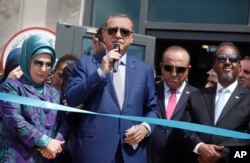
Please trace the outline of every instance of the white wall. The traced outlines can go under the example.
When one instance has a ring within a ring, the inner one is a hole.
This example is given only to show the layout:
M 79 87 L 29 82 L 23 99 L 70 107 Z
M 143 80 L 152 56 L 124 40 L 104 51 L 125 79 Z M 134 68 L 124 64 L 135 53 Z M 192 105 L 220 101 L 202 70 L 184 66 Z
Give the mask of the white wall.
M 20 25 L 21 29 L 33 26 L 38 26 L 45 27 L 46 25 L 46 19 L 47 5 L 47 1 L 49 0 L 22 0 L 21 2 L 20 19 Z

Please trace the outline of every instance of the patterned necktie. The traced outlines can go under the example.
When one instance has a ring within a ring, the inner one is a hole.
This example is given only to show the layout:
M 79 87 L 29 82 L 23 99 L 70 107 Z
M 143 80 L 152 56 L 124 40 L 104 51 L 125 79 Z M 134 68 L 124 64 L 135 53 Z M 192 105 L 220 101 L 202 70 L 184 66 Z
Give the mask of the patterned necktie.
M 117 72 L 113 73 L 113 82 L 117 97 L 117 98 L 119 102 L 120 108 L 121 110 L 123 105 L 124 99 L 124 89 L 122 85 L 121 76 L 120 69 L 119 71 L 119 66 L 120 66 L 122 65 L 118 65 L 118 69 Z
M 166 110 L 166 115 L 167 119 L 171 119 L 171 117 L 173 113 L 176 106 L 176 89 L 170 89 L 171 93 L 171 95 L 168 101 L 168 104 Z
M 222 88 L 219 90 L 220 94 L 215 105 L 215 113 L 214 124 L 216 123 L 226 103 L 225 98 L 225 93 L 228 92 L 228 89 L 224 88 Z

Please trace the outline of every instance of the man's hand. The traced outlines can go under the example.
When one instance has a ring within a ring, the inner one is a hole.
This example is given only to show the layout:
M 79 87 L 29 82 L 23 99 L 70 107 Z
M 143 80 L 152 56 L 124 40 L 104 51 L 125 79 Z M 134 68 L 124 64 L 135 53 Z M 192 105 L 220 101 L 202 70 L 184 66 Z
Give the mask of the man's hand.
M 219 146 L 212 144 L 201 144 L 199 147 L 198 151 L 199 155 L 198 159 L 199 163 L 216 163 L 222 156 L 221 157 L 220 151 L 222 151 L 224 147 L 225 146 Z
M 148 132 L 147 128 L 144 125 L 140 124 L 141 125 L 137 125 L 133 126 L 127 130 L 126 129 L 125 137 L 126 135 L 125 142 L 131 145 L 136 144 L 137 144 L 143 140 L 146 136 Z
M 108 74 L 113 68 L 113 61 L 115 60 L 119 60 L 121 58 L 121 54 L 119 52 L 118 54 L 118 49 L 113 49 L 108 52 L 110 53 L 108 53 L 103 57 L 101 65 L 101 69 L 104 74 Z

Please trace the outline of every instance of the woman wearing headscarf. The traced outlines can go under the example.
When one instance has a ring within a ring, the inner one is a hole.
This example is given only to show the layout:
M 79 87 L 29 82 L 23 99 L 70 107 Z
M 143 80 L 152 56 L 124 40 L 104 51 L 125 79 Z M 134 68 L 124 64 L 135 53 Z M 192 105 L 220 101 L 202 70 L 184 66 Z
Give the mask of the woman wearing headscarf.
M 0 148 L 0 163 L 10 163 L 14 162 L 23 163 L 44 163 L 49 162 L 56 157 L 58 153 L 62 152 L 62 146 L 64 143 L 64 138 L 67 132 L 67 126 L 56 110 L 50 110 L 42 107 L 37 107 L 12 103 L 4 101 L 0 101 L 1 113 L 3 116 L 2 123 L 3 121 L 3 141 Z M 22 45 L 21 49 L 21 53 L 19 57 L 19 63 L 23 74 L 20 78 L 15 80 L 7 78 L 2 84 L 0 88 L 0 91 L 5 93 L 37 99 L 54 103 L 60 103 L 60 95 L 57 90 L 46 83 L 45 81 L 55 61 L 55 52 L 49 40 L 45 37 L 41 35 L 33 35 L 26 39 Z

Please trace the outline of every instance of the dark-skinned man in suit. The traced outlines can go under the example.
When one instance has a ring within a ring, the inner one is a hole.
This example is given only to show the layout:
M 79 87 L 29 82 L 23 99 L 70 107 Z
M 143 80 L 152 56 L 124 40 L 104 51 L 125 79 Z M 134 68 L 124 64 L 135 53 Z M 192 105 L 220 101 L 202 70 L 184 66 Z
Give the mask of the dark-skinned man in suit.
M 182 120 L 188 121 L 194 123 L 221 128 L 249 133 L 250 123 L 250 92 L 247 88 L 243 88 L 237 81 L 237 74 L 239 73 L 240 63 L 240 52 L 234 44 L 230 42 L 222 42 L 217 48 L 213 55 L 213 62 L 212 66 L 218 77 L 218 81 L 217 84 L 211 87 L 202 89 L 191 94 L 188 101 Z M 249 140 L 239 139 L 234 138 L 201 133 L 188 131 L 184 131 L 183 133 L 186 150 L 190 152 L 189 158 L 185 159 L 189 162 L 212 163 L 226 163 L 230 162 L 230 147 L 235 146 L 245 146 L 249 144 Z M 222 94 L 223 96 L 224 100 L 220 100 Z M 224 101 L 224 104 L 220 103 Z M 225 90 L 227 91 L 220 91 Z

